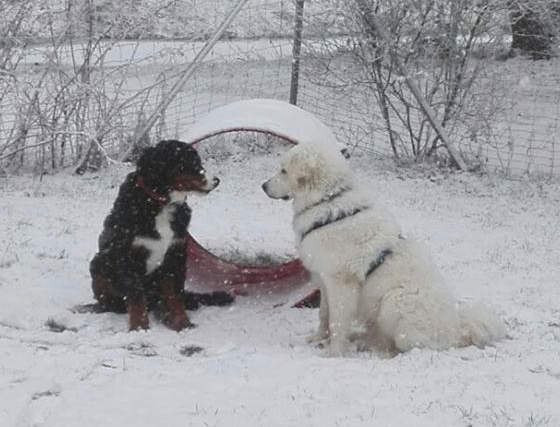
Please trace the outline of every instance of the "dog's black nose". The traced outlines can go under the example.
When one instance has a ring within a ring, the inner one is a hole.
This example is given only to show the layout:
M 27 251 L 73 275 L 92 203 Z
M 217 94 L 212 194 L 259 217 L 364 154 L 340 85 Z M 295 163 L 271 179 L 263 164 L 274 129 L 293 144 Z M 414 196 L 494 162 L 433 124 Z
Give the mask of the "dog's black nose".
M 264 192 L 266 193 L 267 191 L 267 182 L 264 182 L 261 187 Z

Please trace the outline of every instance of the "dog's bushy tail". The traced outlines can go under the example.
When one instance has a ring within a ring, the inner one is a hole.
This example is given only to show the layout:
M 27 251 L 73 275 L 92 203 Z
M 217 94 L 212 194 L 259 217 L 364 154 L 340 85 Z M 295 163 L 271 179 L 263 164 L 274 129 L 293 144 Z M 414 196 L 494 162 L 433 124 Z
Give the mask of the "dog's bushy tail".
M 462 306 L 460 310 L 461 319 L 465 333 L 466 345 L 474 345 L 480 348 L 502 339 L 506 337 L 506 328 L 504 322 L 488 307 L 482 304 L 479 303 Z
M 195 310 L 202 306 L 223 306 L 231 304 L 234 300 L 234 296 L 226 292 L 222 291 L 218 291 L 207 293 L 198 293 L 187 291 L 185 291 L 184 296 L 184 302 L 186 310 Z

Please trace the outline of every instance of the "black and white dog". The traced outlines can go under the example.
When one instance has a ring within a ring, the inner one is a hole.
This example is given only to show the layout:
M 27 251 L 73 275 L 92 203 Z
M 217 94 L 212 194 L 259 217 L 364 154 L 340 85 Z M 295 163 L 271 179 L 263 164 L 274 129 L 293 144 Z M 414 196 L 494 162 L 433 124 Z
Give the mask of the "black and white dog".
M 192 192 L 207 194 L 219 185 L 219 179 L 206 173 L 196 150 L 184 142 L 173 140 L 165 140 L 145 150 L 137 163 L 137 169 L 128 175 L 121 187 L 110 214 L 105 218 L 102 232 L 99 238 L 99 250 L 90 263 L 93 293 L 102 311 L 128 312 L 130 330 L 149 327 L 147 311 L 154 308 L 160 313 L 166 325 L 177 331 L 192 326 L 185 311 L 185 304 L 191 308 L 199 303 L 209 305 L 222 305 L 232 302 L 232 297 L 226 293 L 199 294 L 185 293 L 184 286 L 186 271 L 186 254 L 185 239 L 192 212 L 186 202 L 187 193 Z

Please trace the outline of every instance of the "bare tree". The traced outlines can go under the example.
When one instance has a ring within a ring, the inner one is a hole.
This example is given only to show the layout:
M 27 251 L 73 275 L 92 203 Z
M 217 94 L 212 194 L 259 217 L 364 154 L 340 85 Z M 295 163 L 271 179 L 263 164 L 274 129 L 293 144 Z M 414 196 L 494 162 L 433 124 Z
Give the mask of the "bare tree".
M 482 77 L 482 67 L 477 57 L 481 51 L 493 49 L 496 39 L 492 36 L 493 16 L 494 3 L 469 0 L 446 1 L 442 0 L 367 0 L 368 7 L 384 25 L 390 36 L 382 39 L 364 20 L 364 13 L 351 2 L 336 2 L 336 10 L 344 14 L 349 32 L 347 37 L 327 37 L 319 49 L 315 49 L 315 81 L 357 93 L 369 92 L 376 101 L 394 157 L 400 159 L 411 158 L 418 161 L 431 158 L 454 160 L 447 153 L 448 148 L 434 130 L 433 119 L 443 126 L 454 142 L 471 137 L 475 124 L 484 123 L 476 118 L 481 112 L 480 105 L 482 91 L 476 90 L 479 81 Z M 435 114 L 434 118 L 429 117 L 417 94 L 413 94 L 408 80 L 413 80 L 420 91 L 421 98 Z
M 136 65 L 136 50 L 140 48 L 139 40 L 128 43 L 128 48 L 132 48 L 130 61 L 106 67 L 106 57 L 117 44 L 129 37 L 127 30 L 135 31 L 129 38 L 143 38 L 142 31 L 148 31 L 164 4 L 158 4 L 150 8 L 144 4 L 140 6 L 131 0 L 120 3 L 97 0 L 68 0 L 59 3 L 42 0 L 31 2 L 0 0 L 3 12 L 0 18 L 0 136 L 0 165 L 15 169 L 30 166 L 39 171 L 74 166 L 78 172 L 96 169 L 111 161 L 108 154 L 118 155 L 119 145 L 127 140 L 127 132 L 133 132 L 144 115 L 141 110 L 151 107 L 162 94 L 157 89 L 161 81 L 150 82 L 136 91 L 126 91 L 126 83 Z M 39 46 L 32 43 L 37 40 L 43 41 Z M 30 150 L 34 156 L 25 155 Z
M 560 2 L 555 1 L 535 0 L 508 0 L 507 4 L 511 26 L 512 36 L 512 43 L 511 48 L 520 50 L 534 59 L 549 59 L 555 55 L 555 45 L 558 40 L 558 29 L 560 17 Z

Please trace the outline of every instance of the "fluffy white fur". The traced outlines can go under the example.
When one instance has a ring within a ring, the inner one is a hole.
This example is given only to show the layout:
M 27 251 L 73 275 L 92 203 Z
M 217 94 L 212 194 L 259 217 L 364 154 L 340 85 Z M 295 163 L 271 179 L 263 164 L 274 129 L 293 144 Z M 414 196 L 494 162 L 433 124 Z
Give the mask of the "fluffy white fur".
M 391 215 L 369 198 L 354 180 L 348 164 L 338 152 L 323 147 L 302 145 L 289 150 L 281 160 L 281 171 L 263 185 L 264 191 L 272 198 L 293 199 L 294 215 L 293 226 L 298 242 L 298 249 L 301 260 L 321 286 L 320 323 L 317 333 L 310 337 L 311 342 L 327 341 L 330 355 L 344 355 L 356 344 L 359 348 L 376 349 L 392 352 L 402 352 L 415 348 L 444 349 L 472 344 L 481 347 L 503 337 L 505 333 L 505 326 L 490 310 L 481 305 L 460 305 L 448 291 L 442 278 L 422 245 L 410 239 L 402 239 L 400 226 Z M 366 279 L 367 270 L 385 249 L 392 251 Z M 354 214 L 320 227 L 304 235 L 313 226 L 353 212 Z

